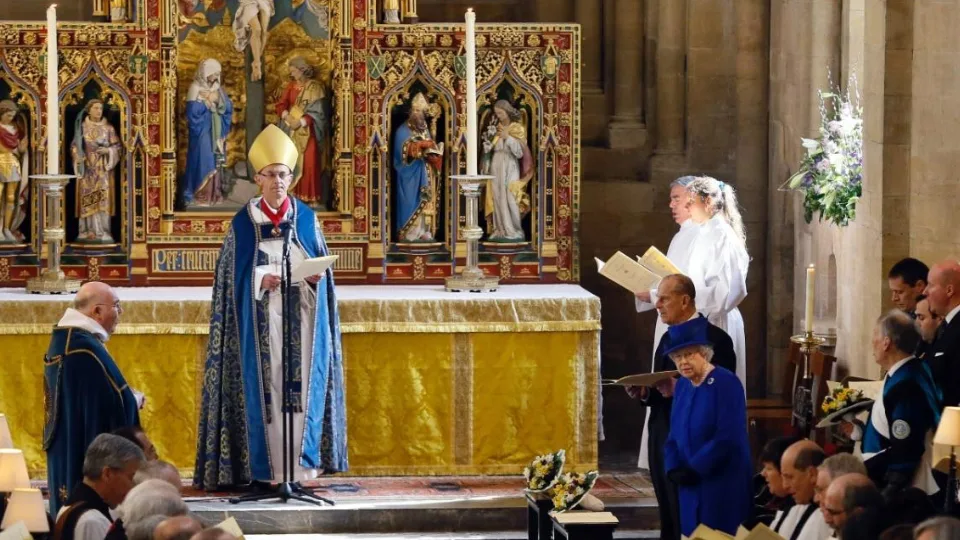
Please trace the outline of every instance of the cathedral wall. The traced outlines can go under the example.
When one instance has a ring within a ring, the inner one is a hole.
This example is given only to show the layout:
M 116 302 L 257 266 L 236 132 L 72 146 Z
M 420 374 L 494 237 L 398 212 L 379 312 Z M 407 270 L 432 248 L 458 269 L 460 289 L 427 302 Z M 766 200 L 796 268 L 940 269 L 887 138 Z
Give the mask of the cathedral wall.
M 23 21 L 35 21 L 46 20 L 46 12 L 50 2 L 5 0 L 0 2 L 0 21 L 18 20 Z M 57 2 L 57 11 L 59 20 L 68 21 L 87 21 L 92 20 L 92 8 L 93 0 L 63 0 Z

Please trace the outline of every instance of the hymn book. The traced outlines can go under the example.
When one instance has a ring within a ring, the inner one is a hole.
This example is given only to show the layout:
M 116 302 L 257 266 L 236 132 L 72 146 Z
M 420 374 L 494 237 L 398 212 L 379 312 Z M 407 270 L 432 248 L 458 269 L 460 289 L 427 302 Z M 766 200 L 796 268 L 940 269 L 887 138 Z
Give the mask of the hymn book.
M 638 262 L 653 273 L 662 278 L 672 274 L 682 274 L 678 267 L 665 255 L 658 249 L 654 246 L 651 246 L 642 257 L 638 257 Z
M 330 255 L 328 256 L 313 258 L 304 260 L 292 270 L 292 281 L 297 282 L 304 280 L 307 277 L 318 275 L 323 275 L 330 266 L 338 259 L 339 255 Z
M 663 380 L 674 378 L 679 372 L 676 370 L 668 371 L 636 374 L 623 377 L 619 379 L 602 379 L 602 385 L 629 386 L 645 386 L 649 387 L 654 385 Z
M 635 294 L 650 290 L 658 284 L 661 278 L 656 274 L 618 250 L 606 263 L 595 257 L 599 274 L 607 278 Z
M 230 517 L 216 526 L 216 527 L 233 536 L 240 540 L 244 539 L 243 533 L 234 517 Z
M 749 531 L 742 526 L 738 530 L 735 540 L 784 540 L 783 537 L 762 523 L 760 523 L 751 531 Z
M 734 537 L 721 531 L 718 531 L 710 528 L 705 525 L 700 524 L 689 537 L 683 536 L 681 538 L 689 540 L 733 540 Z

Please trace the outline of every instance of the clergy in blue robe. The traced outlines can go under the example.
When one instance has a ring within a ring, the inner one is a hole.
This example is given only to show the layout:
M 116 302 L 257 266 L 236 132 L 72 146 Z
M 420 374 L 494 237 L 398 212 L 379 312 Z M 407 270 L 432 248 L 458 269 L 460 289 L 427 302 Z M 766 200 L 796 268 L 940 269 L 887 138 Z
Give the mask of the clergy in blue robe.
M 933 451 L 932 438 L 939 423 L 942 407 L 941 394 L 927 363 L 912 355 L 921 339 L 912 319 L 906 312 L 895 310 L 880 318 L 874 329 L 873 350 L 876 361 L 886 373 L 881 398 L 874 401 L 864 432 L 861 450 L 870 478 L 888 495 L 908 487 L 920 488 L 930 496 L 940 491 L 932 472 Z
M 233 109 L 232 103 L 221 85 L 221 67 L 218 61 L 211 59 L 205 59 L 198 65 L 196 76 L 188 91 L 185 108 L 185 113 L 188 130 L 188 141 L 186 167 L 183 180 L 184 186 L 184 201 L 188 204 L 212 205 L 222 200 L 218 162 L 225 159 L 225 141 L 230 129 Z
M 51 514 L 55 516 L 74 488 L 82 479 L 82 468 L 87 447 L 99 435 L 126 426 L 139 424 L 139 400 L 129 386 L 104 344 L 115 329 L 122 311 L 119 300 L 112 288 L 102 282 L 89 282 L 81 287 L 74 301 L 74 307 L 68 309 L 53 331 L 51 341 L 44 359 L 44 402 L 45 412 L 43 447 L 47 455 L 47 474 L 50 496 Z
M 282 372 L 283 306 L 281 283 L 284 237 L 289 237 L 292 269 L 304 260 L 329 254 L 315 214 L 303 203 L 287 195 L 299 153 L 293 143 L 278 127 L 270 125 L 256 138 L 248 157 L 264 196 L 252 199 L 233 219 L 217 262 L 212 302 L 209 342 L 204 373 L 194 485 L 208 490 L 259 482 L 284 482 L 282 424 L 286 411 L 293 414 L 295 481 L 309 480 L 322 472 L 340 472 L 348 469 L 341 337 L 332 270 L 290 284 L 290 360 L 295 377 L 284 386 Z
M 425 115 L 429 105 L 422 94 L 417 94 L 412 101 L 409 119 L 395 131 L 393 145 L 393 167 L 396 173 L 395 195 L 396 205 L 394 228 L 399 242 L 433 241 L 435 229 L 435 205 L 436 183 L 434 179 L 442 164 L 442 148 L 433 140 L 427 124 Z
M 670 433 L 664 449 L 665 470 L 669 479 L 679 486 L 681 533 L 689 536 L 699 524 L 731 534 L 735 533 L 739 525 L 749 517 L 752 503 L 752 469 L 747 432 L 746 405 L 743 386 L 733 372 L 710 364 L 713 351 L 707 336 L 707 319 L 700 317 L 668 328 L 668 333 L 672 346 L 666 353 L 675 363 L 682 376 L 676 384 L 671 414 Z

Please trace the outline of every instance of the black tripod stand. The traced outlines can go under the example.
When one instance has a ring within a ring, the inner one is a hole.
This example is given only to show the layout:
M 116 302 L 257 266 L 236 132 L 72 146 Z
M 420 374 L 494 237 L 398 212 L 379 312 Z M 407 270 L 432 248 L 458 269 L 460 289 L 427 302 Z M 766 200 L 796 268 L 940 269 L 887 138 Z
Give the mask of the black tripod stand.
M 282 298 L 282 398 L 283 482 L 279 483 L 274 491 L 263 492 L 230 499 L 229 503 L 236 504 L 246 502 L 278 499 L 284 503 L 292 499 L 316 505 L 334 505 L 333 501 L 315 494 L 299 482 L 294 481 L 296 464 L 294 438 L 294 418 L 293 397 L 289 395 L 288 381 L 293 380 L 294 376 L 291 354 L 291 318 L 292 309 L 299 309 L 299 305 L 295 305 L 290 301 L 292 289 L 292 274 L 290 253 L 292 246 L 292 222 L 288 222 L 283 234 L 281 294 Z

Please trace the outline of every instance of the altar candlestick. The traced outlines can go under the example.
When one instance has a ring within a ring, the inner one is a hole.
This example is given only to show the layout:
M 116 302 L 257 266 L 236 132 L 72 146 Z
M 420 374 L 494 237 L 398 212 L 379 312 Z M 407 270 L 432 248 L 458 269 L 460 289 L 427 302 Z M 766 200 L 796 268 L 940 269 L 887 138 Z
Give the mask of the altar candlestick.
M 56 4 L 52 4 L 47 11 L 47 96 L 46 100 L 47 118 L 47 174 L 59 174 L 60 135 L 59 130 L 59 95 L 57 38 L 56 25 Z
M 815 270 L 814 265 L 811 264 L 807 269 L 806 276 L 806 292 L 805 315 L 805 332 L 809 333 L 813 331 L 814 304 L 815 290 Z
M 465 43 L 466 65 L 466 118 L 467 160 L 467 175 L 478 175 L 477 118 L 476 60 L 475 26 L 476 14 L 470 7 L 465 14 L 466 28 Z

